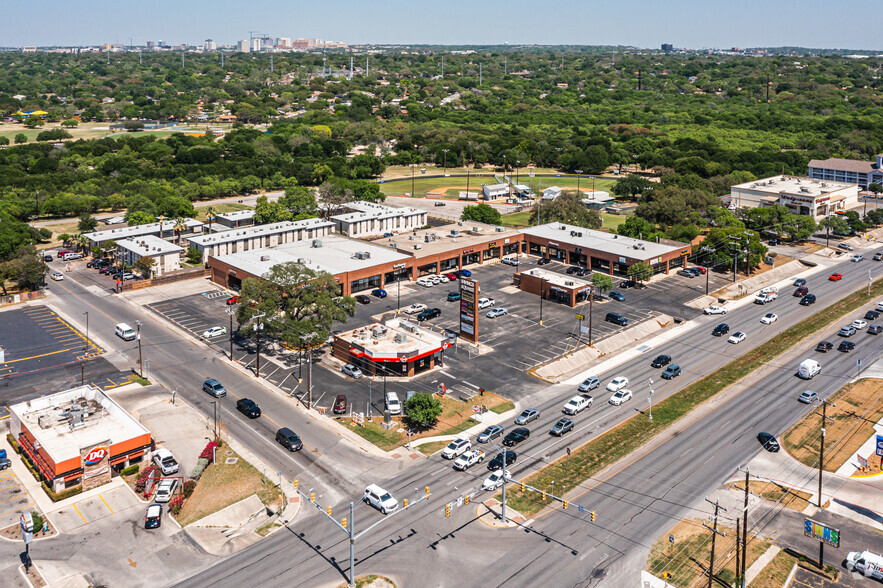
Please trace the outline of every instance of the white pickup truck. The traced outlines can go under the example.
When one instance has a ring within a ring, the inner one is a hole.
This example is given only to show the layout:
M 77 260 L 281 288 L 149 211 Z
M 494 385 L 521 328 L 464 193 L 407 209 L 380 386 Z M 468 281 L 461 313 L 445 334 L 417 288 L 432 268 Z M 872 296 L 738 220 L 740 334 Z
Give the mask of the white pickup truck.
M 563 408 L 563 413 L 570 415 L 574 415 L 584 410 L 592 405 L 593 399 L 590 395 L 577 395 L 570 399 Z
M 482 462 L 486 454 L 481 450 L 476 449 L 463 454 L 454 462 L 453 466 L 455 470 L 464 471 L 474 465 Z
M 762 291 L 758 293 L 754 301 L 757 305 L 758 304 L 764 305 L 777 299 L 778 295 L 778 291 L 772 291 L 766 292 Z

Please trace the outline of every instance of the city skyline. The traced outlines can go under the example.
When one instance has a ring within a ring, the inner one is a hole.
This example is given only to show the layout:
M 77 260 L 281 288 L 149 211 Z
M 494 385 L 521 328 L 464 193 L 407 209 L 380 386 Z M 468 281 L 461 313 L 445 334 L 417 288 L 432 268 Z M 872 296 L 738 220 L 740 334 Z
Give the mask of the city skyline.
M 736 4 L 674 0 L 661 9 L 656 2 L 640 1 L 615 12 L 601 1 L 580 2 L 561 0 L 541 9 L 522 0 L 506 3 L 494 0 L 477 5 L 455 0 L 429 19 L 401 0 L 390 0 L 369 5 L 348 0 L 339 1 L 333 19 L 322 6 L 305 3 L 293 6 L 278 0 L 266 0 L 258 7 L 196 0 L 184 6 L 164 0 L 144 5 L 115 6 L 111 13 L 106 4 L 88 0 L 77 5 L 48 0 L 44 17 L 36 20 L 25 5 L 10 6 L 0 32 L 3 46 L 86 46 L 107 43 L 137 46 L 162 39 L 171 44 L 199 45 L 209 38 L 222 45 L 233 45 L 255 33 L 274 37 L 327 39 L 353 44 L 447 45 L 604 45 L 658 48 L 663 42 L 690 49 L 772 47 L 789 46 L 824 49 L 881 50 L 883 44 L 871 29 L 855 29 L 853 13 L 873 13 L 875 6 L 868 0 L 851 1 L 851 10 L 827 11 L 830 5 L 819 1 L 772 3 L 749 0 Z

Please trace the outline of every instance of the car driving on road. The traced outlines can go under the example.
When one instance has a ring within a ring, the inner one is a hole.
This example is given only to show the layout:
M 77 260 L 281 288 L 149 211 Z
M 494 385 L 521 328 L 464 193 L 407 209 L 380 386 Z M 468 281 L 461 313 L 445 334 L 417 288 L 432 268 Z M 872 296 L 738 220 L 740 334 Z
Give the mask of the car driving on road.
M 539 418 L 540 414 L 539 409 L 534 408 L 530 408 L 524 410 L 515 420 L 515 424 L 520 425 L 524 425 L 530 422 Z
M 610 405 L 618 406 L 629 400 L 631 400 L 633 395 L 631 391 L 627 389 L 622 389 L 613 394 L 609 400 Z
M 611 381 L 606 387 L 607 391 L 616 392 L 624 388 L 628 385 L 629 381 L 626 377 L 622 376 L 618 376 L 611 380 Z
M 587 392 L 600 386 L 600 378 L 593 376 L 587 378 L 579 385 L 578 390 L 580 392 Z
M 573 429 L 574 424 L 572 420 L 566 417 L 562 417 L 551 427 L 550 434 L 557 436 L 561 436 Z
M 491 425 L 486 428 L 483 432 L 478 435 L 477 440 L 480 443 L 486 443 L 495 438 L 501 436 L 504 432 L 504 427 L 500 425 Z
M 672 359 L 670 355 L 658 355 L 651 363 L 651 367 L 656 368 L 664 367 L 670 363 Z

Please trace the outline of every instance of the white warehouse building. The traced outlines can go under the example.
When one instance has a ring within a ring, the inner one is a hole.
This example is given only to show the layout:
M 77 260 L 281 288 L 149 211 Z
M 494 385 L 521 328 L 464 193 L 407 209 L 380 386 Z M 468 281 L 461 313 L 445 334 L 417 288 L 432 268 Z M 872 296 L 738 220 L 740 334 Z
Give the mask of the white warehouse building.
M 820 218 L 838 211 L 843 211 L 857 204 L 859 188 L 858 184 L 837 183 L 814 179 L 789 176 L 776 176 L 732 186 L 728 201 L 732 207 L 765 207 L 777 205 L 785 206 L 794 214 L 807 215 Z
M 349 212 L 330 217 L 340 234 L 353 238 L 367 238 L 411 231 L 422 228 L 427 225 L 427 212 L 414 208 L 398 208 L 366 201 L 356 201 L 345 204 Z
M 209 256 L 217 256 L 229 255 L 245 251 L 275 247 L 282 244 L 323 237 L 334 231 L 334 223 L 329 221 L 315 218 L 296 221 L 289 221 L 234 229 L 200 236 L 189 239 L 189 245 L 200 251 L 203 263 L 207 261 Z

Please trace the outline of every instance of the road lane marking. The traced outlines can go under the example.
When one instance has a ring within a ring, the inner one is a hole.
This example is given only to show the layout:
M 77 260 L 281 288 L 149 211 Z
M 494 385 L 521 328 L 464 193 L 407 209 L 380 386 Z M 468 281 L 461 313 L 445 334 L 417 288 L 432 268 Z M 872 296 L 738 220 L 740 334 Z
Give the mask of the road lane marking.
M 99 492 L 98 496 L 113 515 L 114 511 L 109 505 L 100 493 Z

